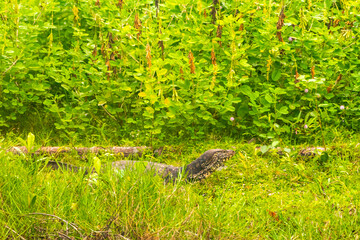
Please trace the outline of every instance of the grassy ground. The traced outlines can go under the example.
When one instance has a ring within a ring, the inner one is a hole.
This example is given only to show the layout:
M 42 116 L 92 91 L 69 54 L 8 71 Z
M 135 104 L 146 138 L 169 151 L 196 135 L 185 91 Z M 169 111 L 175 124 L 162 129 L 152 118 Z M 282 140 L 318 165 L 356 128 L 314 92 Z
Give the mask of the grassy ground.
M 335 150 L 329 150 L 323 157 L 305 158 L 296 155 L 295 151 L 282 156 L 272 153 L 263 154 L 255 148 L 255 144 L 239 143 L 233 140 L 223 139 L 219 141 L 211 140 L 196 145 L 183 143 L 173 146 L 173 150 L 156 159 L 148 154 L 140 159 L 164 162 L 176 165 L 186 164 L 192 161 L 207 149 L 214 148 L 233 149 L 238 153 L 226 163 L 227 168 L 216 172 L 204 181 L 192 183 L 179 182 L 165 185 L 162 179 L 140 170 L 123 172 L 115 174 L 109 170 L 97 175 L 85 176 L 81 173 L 53 171 L 43 167 L 43 162 L 54 158 L 43 156 L 15 156 L 0 150 L 0 238 L 37 239 L 41 238 L 56 239 L 242 239 L 360 239 L 360 146 L 355 147 L 360 140 L 358 136 L 351 139 L 337 139 L 328 144 L 335 146 Z M 91 165 L 92 155 L 87 156 L 88 162 L 72 153 L 64 156 L 59 156 L 56 160 L 75 163 L 79 165 Z M 114 161 L 114 156 L 100 155 L 102 162 Z M 6 147 L 11 143 L 3 141 L 2 148 Z

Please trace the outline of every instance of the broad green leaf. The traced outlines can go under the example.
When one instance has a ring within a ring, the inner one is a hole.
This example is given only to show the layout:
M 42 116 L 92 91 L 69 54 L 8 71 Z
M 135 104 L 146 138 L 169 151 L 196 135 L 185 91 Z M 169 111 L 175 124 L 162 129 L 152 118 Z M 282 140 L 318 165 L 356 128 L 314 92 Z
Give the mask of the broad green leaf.
M 99 158 L 95 156 L 93 159 L 93 162 L 95 170 L 98 174 L 101 172 L 101 162 L 100 158 Z
M 103 100 L 101 101 L 99 101 L 98 106 L 102 106 L 106 104 L 107 102 Z
M 277 69 L 273 71 L 271 77 L 272 75 L 272 79 L 275 81 L 278 81 L 280 79 L 281 75 L 281 71 Z
M 148 113 L 153 114 L 155 112 L 153 108 L 151 107 L 147 107 L 145 108 Z
M 157 75 L 160 76 L 165 75 L 167 73 L 167 69 L 163 69 L 165 68 L 161 69 L 157 71 Z
M 141 92 L 137 95 L 141 97 L 146 97 L 146 93 L 145 92 Z
M 290 113 L 288 111 L 288 107 L 284 106 L 282 106 L 278 111 L 279 113 L 284 114 L 284 115 Z
M 263 154 L 267 152 L 269 150 L 269 146 L 265 145 L 262 145 L 260 148 L 260 150 Z
M 27 138 L 26 142 L 26 146 L 29 152 L 31 152 L 34 146 L 35 140 L 35 135 L 33 133 L 29 132 Z
M 266 94 L 265 97 L 266 100 L 270 103 L 274 103 L 274 100 L 270 94 Z

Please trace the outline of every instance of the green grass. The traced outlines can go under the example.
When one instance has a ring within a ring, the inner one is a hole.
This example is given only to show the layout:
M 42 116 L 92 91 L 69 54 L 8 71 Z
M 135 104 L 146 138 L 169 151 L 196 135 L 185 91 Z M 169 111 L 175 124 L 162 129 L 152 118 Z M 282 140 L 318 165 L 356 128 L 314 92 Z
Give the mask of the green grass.
M 227 168 L 216 172 L 204 181 L 192 183 L 179 182 L 165 185 L 160 177 L 138 170 L 115 174 L 109 170 L 99 175 L 85 176 L 81 173 L 53 171 L 43 167 L 43 162 L 51 157 L 41 156 L 16 156 L 1 151 L 0 156 L 0 239 L 24 237 L 26 239 L 73 237 L 77 239 L 123 239 L 120 235 L 129 239 L 338 239 L 358 239 L 360 234 L 360 155 L 359 146 L 355 148 L 358 137 L 354 136 L 352 140 L 337 139 L 332 142 L 336 149 L 328 152 L 327 156 L 305 159 L 292 153 L 282 156 L 272 153 L 262 155 L 255 149 L 255 144 L 246 144 L 227 139 L 219 141 L 211 140 L 196 145 L 183 143 L 173 147 L 175 151 L 167 153 L 157 159 L 149 155 L 144 156 L 140 159 L 164 162 L 179 165 L 189 163 L 206 150 L 212 148 L 224 148 L 236 150 L 237 154 L 226 164 Z M 73 154 L 68 154 L 57 159 L 83 165 L 91 165 Z M 105 162 L 116 160 L 112 156 L 100 155 L 100 159 Z

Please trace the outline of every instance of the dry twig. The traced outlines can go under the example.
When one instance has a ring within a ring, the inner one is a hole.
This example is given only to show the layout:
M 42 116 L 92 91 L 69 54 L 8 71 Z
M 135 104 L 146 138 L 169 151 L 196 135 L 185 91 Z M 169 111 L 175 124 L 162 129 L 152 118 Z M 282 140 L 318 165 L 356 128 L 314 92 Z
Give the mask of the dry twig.
M 66 220 L 59 217 L 55 215 L 44 213 L 30 213 L 27 215 L 40 215 L 49 217 L 50 216 L 62 221 L 73 228 L 74 230 L 80 234 L 80 235 L 82 239 L 83 235 L 74 224 L 71 223 Z
M 27 240 L 19 234 L 14 230 L 13 229 L 6 225 L 5 224 L 5 228 L 9 229 L 9 230 L 17 235 L 20 239 L 25 240 Z

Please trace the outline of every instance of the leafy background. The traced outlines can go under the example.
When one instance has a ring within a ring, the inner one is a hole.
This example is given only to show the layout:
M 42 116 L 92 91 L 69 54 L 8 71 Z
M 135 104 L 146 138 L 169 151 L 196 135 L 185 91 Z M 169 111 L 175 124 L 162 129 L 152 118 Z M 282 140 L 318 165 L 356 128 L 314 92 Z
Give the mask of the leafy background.
M 25 1 L 5 0 L 0 2 L 0 124 L 2 131 L 37 131 L 43 128 L 63 138 L 76 138 L 93 133 L 120 136 L 147 136 L 163 139 L 169 136 L 200 138 L 209 133 L 221 134 L 259 136 L 263 138 L 276 138 L 287 135 L 299 137 L 320 133 L 323 128 L 343 127 L 351 131 L 360 131 L 360 120 L 359 15 L 359 1 L 306 0 L 279 1 L 237 1 L 173 0 L 169 1 L 101 0 L 31 0 Z M 280 14 L 284 5 L 284 17 Z

